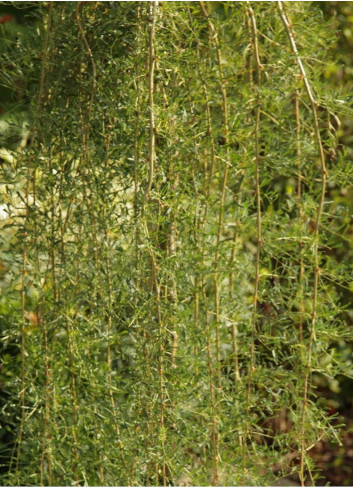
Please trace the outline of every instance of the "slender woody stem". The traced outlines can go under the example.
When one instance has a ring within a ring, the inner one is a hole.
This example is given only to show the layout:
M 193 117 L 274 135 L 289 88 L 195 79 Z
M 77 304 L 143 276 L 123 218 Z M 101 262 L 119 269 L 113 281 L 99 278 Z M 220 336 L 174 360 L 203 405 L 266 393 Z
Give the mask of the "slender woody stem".
M 27 270 L 27 233 L 26 228 L 29 217 L 29 194 L 30 170 L 28 166 L 25 201 L 26 199 L 26 212 L 24 226 L 22 262 L 21 283 L 21 329 L 20 333 L 21 339 L 21 384 L 20 398 L 21 408 L 21 418 L 17 443 L 16 475 L 18 478 L 21 453 L 25 416 L 25 402 L 26 380 L 25 347 L 26 343 L 25 338 L 26 310 L 26 297 L 25 286 Z
M 209 30 L 211 31 L 216 49 L 219 79 L 219 83 L 222 96 L 222 106 L 223 128 L 226 156 L 223 171 L 223 175 L 221 187 L 221 195 L 219 209 L 217 238 L 214 261 L 214 269 L 215 309 L 216 331 L 217 376 L 218 382 L 218 388 L 221 388 L 221 372 L 220 365 L 221 361 L 220 350 L 219 323 L 220 306 L 219 287 L 219 265 L 220 243 L 223 228 L 224 212 L 224 206 L 228 175 L 228 169 L 230 161 L 229 138 L 228 108 L 226 83 L 222 67 L 221 52 L 217 31 L 207 11 L 206 7 L 202 1 L 199 1 L 203 13 L 208 22 Z
M 44 486 L 44 469 L 45 459 L 47 459 L 49 480 L 49 484 L 52 485 L 52 464 L 50 452 L 47 447 L 50 436 L 49 430 L 50 414 L 50 386 L 51 382 L 50 373 L 50 360 L 48 334 L 48 326 L 46 318 L 44 318 L 43 330 L 45 358 L 45 390 L 44 413 L 42 441 L 42 450 L 40 462 L 40 484 Z M 41 67 L 41 73 L 39 91 L 37 105 L 37 127 L 33 126 L 31 131 L 30 146 L 33 148 L 36 131 L 39 135 L 41 131 L 41 127 L 39 119 L 42 105 L 45 105 L 44 97 L 45 95 L 45 85 L 47 73 L 47 62 L 50 36 L 52 27 L 53 2 L 49 2 L 45 25 L 46 29 Z M 37 230 L 36 213 L 35 211 L 34 216 L 35 221 L 34 226 L 35 245 L 36 251 L 37 267 L 38 271 L 40 270 L 39 249 L 36 238 L 38 234 Z M 36 206 L 36 169 L 33 170 L 33 206 Z M 55 272 L 53 267 L 53 292 L 55 297 L 56 293 Z M 39 313 L 39 302 L 36 313 L 38 322 L 40 322 Z M 51 226 L 52 234 L 54 233 L 54 224 L 52 220 Z M 55 258 L 52 254 L 52 262 L 54 268 Z
M 250 411 L 251 407 L 250 403 L 251 397 L 253 372 L 255 371 L 255 338 L 257 331 L 257 323 L 258 315 L 257 311 L 258 303 L 258 296 L 260 277 L 260 255 L 262 243 L 261 199 L 260 186 L 260 167 L 261 163 L 260 152 L 260 129 L 261 107 L 261 74 L 262 66 L 260 60 L 257 29 L 255 16 L 249 2 L 247 2 L 252 32 L 253 54 L 254 52 L 256 71 L 256 88 L 255 125 L 254 129 L 255 143 L 255 183 L 256 205 L 256 217 L 257 239 L 255 266 L 254 295 L 252 321 L 252 339 L 250 349 L 250 358 L 248 374 L 248 379 L 246 397 L 246 405 L 247 407 L 245 425 L 245 443 L 247 438 L 251 438 L 251 434 L 249 425 L 250 421 Z M 245 457 L 246 443 L 243 444 L 243 468 L 245 471 Z
M 92 85 L 91 94 L 88 111 L 88 124 L 90 127 L 90 121 L 92 113 L 94 99 L 96 94 L 96 85 L 97 73 L 96 64 L 93 55 L 83 28 L 80 16 L 80 8 L 84 2 L 78 2 L 76 9 L 76 19 L 79 30 L 81 35 L 91 63 L 92 69 Z
M 297 197 L 300 229 L 302 229 L 303 217 L 304 219 L 302 201 L 302 183 L 301 160 L 301 132 L 300 109 L 300 91 L 296 89 L 295 100 L 296 133 L 297 159 L 298 178 L 297 183 Z M 303 288 L 304 274 L 304 254 L 302 236 L 299 243 L 300 249 L 299 281 L 299 341 L 301 345 L 303 341 L 303 322 L 305 309 L 304 306 Z
M 216 399 L 213 379 L 214 375 L 213 368 L 213 359 L 211 345 L 211 337 L 209 323 L 210 312 L 208 310 L 206 313 L 206 323 L 207 345 L 208 362 L 209 378 L 209 387 L 210 399 L 212 415 L 212 427 L 211 436 L 213 455 L 213 466 L 212 485 L 216 486 L 218 483 L 219 474 L 218 471 L 218 463 L 219 459 L 218 454 L 218 430 L 216 412 Z
M 164 382 L 164 361 L 165 357 L 164 338 L 164 328 L 162 323 L 161 302 L 161 287 L 158 276 L 158 266 L 155 253 L 150 243 L 151 239 L 147 223 L 144 219 L 143 225 L 146 237 L 149 243 L 148 251 L 152 266 L 151 287 L 151 291 L 155 297 L 155 308 L 158 327 L 159 347 L 158 361 L 159 399 L 160 408 L 159 413 L 159 429 L 162 454 L 162 479 L 163 485 L 166 485 L 166 471 L 165 448 L 165 405 Z M 158 5 L 158 1 L 152 1 L 149 6 L 150 27 L 149 28 L 149 46 L 148 61 L 149 65 L 148 84 L 149 116 L 149 173 L 147 186 L 144 193 L 142 205 L 142 215 L 144 214 L 145 206 L 149 197 L 153 182 L 156 156 L 155 119 L 155 109 L 154 102 L 155 86 L 154 74 L 156 65 L 155 44 L 155 29 Z M 156 462 L 156 480 L 159 481 L 159 464 Z
M 216 164 L 216 154 L 210 98 L 208 84 L 200 60 L 202 59 L 200 47 L 202 43 L 192 27 L 192 15 L 188 6 L 189 27 L 193 34 L 196 44 L 197 71 L 200 79 L 205 100 L 204 107 L 206 125 L 207 145 L 209 149 L 209 164 L 204 157 L 204 172 L 203 187 L 204 203 L 203 215 L 198 218 L 198 210 L 196 207 L 195 220 L 195 243 L 201 243 L 201 270 L 200 278 L 196 273 L 195 282 L 194 309 L 194 315 L 197 327 L 200 323 L 200 304 L 199 289 L 202 288 L 202 303 L 206 302 L 205 291 L 205 277 L 204 268 L 206 251 L 205 248 L 205 241 L 200 238 L 200 231 L 205 232 L 205 227 L 207 222 L 211 189 L 211 184 Z M 210 312 L 206 310 L 207 360 L 209 383 L 209 392 L 211 412 L 211 437 L 212 459 L 213 470 L 212 477 L 212 484 L 216 485 L 218 481 L 218 441 L 216 409 L 216 392 L 214 378 L 214 370 L 213 365 L 214 361 L 212 353 L 210 325 Z M 201 5 L 204 17 L 208 15 L 203 5 Z M 195 151 L 197 146 L 195 142 Z M 217 382 L 219 386 L 219 377 Z
M 152 1 L 149 6 L 150 23 L 149 36 L 149 67 L 148 84 L 149 106 L 149 169 L 148 182 L 144 193 L 142 205 L 142 214 L 144 209 L 151 190 L 154 176 L 155 152 L 155 125 L 154 102 L 154 76 L 156 56 L 155 55 L 155 29 L 158 1 Z
M 310 102 L 313 118 L 315 136 L 319 154 L 321 171 L 321 192 L 317 208 L 314 236 L 313 249 L 313 255 L 314 281 L 312 303 L 312 316 L 309 340 L 307 351 L 307 359 L 304 379 L 302 412 L 301 419 L 300 446 L 300 477 L 302 486 L 305 486 L 305 455 L 306 451 L 305 436 L 306 412 L 308 403 L 309 379 L 311 375 L 312 367 L 312 355 L 313 345 L 316 339 L 315 331 L 316 327 L 318 298 L 319 280 L 321 271 L 319 267 L 319 249 L 318 251 L 320 227 L 324 204 L 326 189 L 327 172 L 323 147 L 319 127 L 317 107 L 317 103 L 313 95 L 311 87 L 302 61 L 296 46 L 294 30 L 280 0 L 278 4 L 280 15 L 293 53 L 297 62 L 301 76 L 304 82 L 305 88 Z
M 22 379 L 21 392 L 21 419 L 18 437 L 18 441 L 16 467 L 16 473 L 18 473 L 20 460 L 25 417 L 25 330 L 26 300 L 25 285 L 27 260 L 26 237 L 27 233 L 25 232 L 22 259 L 23 260 L 21 286 L 22 321 L 21 328 L 21 375 Z M 46 22 L 46 33 L 44 41 L 39 90 L 38 94 L 36 115 L 38 120 L 41 108 L 44 91 L 46 75 L 47 55 L 51 25 L 53 2 L 48 2 L 49 7 Z M 49 382 L 47 332 L 45 324 L 45 350 L 46 354 L 45 367 L 46 390 L 45 403 L 44 432 L 41 459 L 43 459 L 45 451 L 45 444 L 48 419 L 48 397 L 47 393 Z M 26 203 L 26 209 L 24 230 L 29 220 L 29 202 L 30 180 L 30 166 L 28 166 L 27 176 L 26 193 L 25 199 Z M 33 208 L 36 204 L 36 167 L 34 167 L 31 178 L 33 199 Z M 33 124 L 30 133 L 30 146 L 33 147 L 36 129 Z M 38 252 L 37 241 L 37 225 L 36 218 L 34 218 L 34 234 L 33 232 L 35 246 Z M 43 474 L 42 470 L 43 464 L 40 464 L 41 480 L 43 484 Z M 48 471 L 51 472 L 51 466 Z

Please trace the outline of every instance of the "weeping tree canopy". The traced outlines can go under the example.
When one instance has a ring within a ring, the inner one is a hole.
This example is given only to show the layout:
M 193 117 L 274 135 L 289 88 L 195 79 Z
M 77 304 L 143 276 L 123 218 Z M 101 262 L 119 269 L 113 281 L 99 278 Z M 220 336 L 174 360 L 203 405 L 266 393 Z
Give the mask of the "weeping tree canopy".
M 318 379 L 353 374 L 346 343 L 352 340 L 341 292 L 351 285 L 351 266 L 338 262 L 335 250 L 350 223 L 349 209 L 338 199 L 353 177 L 352 166 L 337 141 L 341 115 L 349 112 L 342 95 L 332 94 L 321 78 L 326 54 L 334 39 L 314 2 L 103 2 L 20 2 L 31 11 L 32 23 L 3 45 L 1 84 L 17 94 L 17 113 L 1 126 L 1 262 L 2 373 L 4 380 L 2 424 L 11 436 L 2 453 L 2 485 L 267 485 L 284 475 L 295 473 L 302 484 L 314 484 L 318 473 L 308 451 L 321 439 L 338 440 L 338 428 L 317 388 Z

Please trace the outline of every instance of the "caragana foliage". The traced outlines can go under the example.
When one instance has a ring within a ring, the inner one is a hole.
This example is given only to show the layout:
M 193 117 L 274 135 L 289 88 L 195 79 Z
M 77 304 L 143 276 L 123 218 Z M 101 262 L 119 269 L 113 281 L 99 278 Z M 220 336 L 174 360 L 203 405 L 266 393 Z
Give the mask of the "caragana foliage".
M 308 452 L 323 437 L 337 438 L 337 429 L 315 387 L 313 375 L 333 378 L 352 369 L 340 353 L 340 342 L 351 339 L 339 293 L 349 282 L 350 270 L 335 261 L 336 236 L 344 233 L 348 211 L 333 197 L 353 176 L 347 157 L 335 147 L 340 114 L 347 110 L 343 97 L 330 93 L 320 77 L 332 36 L 313 2 L 106 2 L 37 2 L 32 6 L 37 20 L 3 51 L 1 83 L 18 87 L 28 120 L 28 145 L 8 152 L 2 162 L 2 258 L 8 269 L 2 280 L 3 368 L 6 396 L 1 421 L 14 436 L 1 481 L 5 485 L 267 485 L 283 474 L 297 473 L 301 483 L 314 483 L 317 472 Z

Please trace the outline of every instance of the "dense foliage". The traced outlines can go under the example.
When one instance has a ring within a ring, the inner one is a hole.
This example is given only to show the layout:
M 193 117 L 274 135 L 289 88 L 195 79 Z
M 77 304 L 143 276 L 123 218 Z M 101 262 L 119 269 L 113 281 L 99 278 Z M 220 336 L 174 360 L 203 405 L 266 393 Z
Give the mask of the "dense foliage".
M 332 92 L 322 76 L 322 63 L 335 39 L 314 2 L 39 2 L 22 4 L 31 14 L 31 27 L 19 30 L 3 44 L 1 84 L 16 101 L 16 109 L 2 126 L 1 296 L 3 401 L 2 420 L 12 437 L 5 448 L 2 484 L 13 485 L 261 485 L 273 483 L 275 477 L 297 473 L 302 484 L 314 483 L 317 472 L 308 451 L 322 439 L 338 440 L 338 426 L 317 386 L 353 375 L 348 342 L 352 340 L 345 290 L 352 288 L 350 263 L 340 261 L 342 244 L 352 219 L 346 197 L 353 171 L 344 146 L 337 144 L 342 118 L 351 114 L 343 95 Z

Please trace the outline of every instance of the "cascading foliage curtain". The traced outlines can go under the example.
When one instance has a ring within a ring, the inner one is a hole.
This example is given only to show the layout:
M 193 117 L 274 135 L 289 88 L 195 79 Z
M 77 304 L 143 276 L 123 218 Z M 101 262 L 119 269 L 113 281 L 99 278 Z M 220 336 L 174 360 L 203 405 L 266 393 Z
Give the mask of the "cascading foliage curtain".
M 348 369 L 336 341 L 350 338 L 339 293 L 349 279 L 349 271 L 335 262 L 335 236 L 344 228 L 346 212 L 333 197 L 353 174 L 343 154 L 336 151 L 336 133 L 344 104 L 323 85 L 320 77 L 331 36 L 313 2 L 36 2 L 37 23 L 2 56 L 7 70 L 1 81 L 19 85 L 29 119 L 29 144 L 2 163 L 4 211 L 2 225 L 8 240 L 1 245 L 12 270 L 5 283 L 7 312 L 3 314 L 3 369 L 8 397 L 2 412 L 3 421 L 14 436 L 2 484 L 16 485 L 263 485 L 283 474 L 296 473 L 302 483 L 316 479 L 309 451 L 323 436 L 335 437 L 335 428 L 314 385 L 320 374 L 332 378 Z

